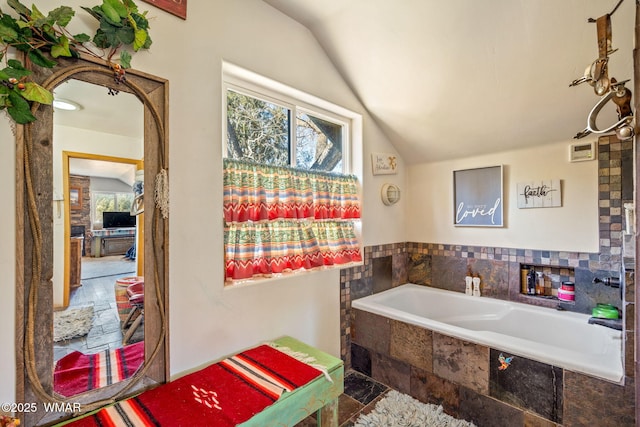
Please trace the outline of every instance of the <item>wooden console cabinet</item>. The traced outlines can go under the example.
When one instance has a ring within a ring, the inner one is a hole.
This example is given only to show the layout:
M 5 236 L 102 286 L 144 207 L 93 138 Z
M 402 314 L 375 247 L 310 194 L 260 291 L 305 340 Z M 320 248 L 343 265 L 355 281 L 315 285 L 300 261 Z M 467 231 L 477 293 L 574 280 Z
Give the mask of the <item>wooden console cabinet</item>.
M 134 244 L 135 240 L 135 236 L 125 236 L 121 237 L 102 237 L 102 256 L 117 255 L 124 255 Z
M 84 239 L 83 237 L 71 237 L 70 240 L 69 272 L 69 285 L 71 288 L 81 286 L 81 271 L 82 251 L 83 247 Z

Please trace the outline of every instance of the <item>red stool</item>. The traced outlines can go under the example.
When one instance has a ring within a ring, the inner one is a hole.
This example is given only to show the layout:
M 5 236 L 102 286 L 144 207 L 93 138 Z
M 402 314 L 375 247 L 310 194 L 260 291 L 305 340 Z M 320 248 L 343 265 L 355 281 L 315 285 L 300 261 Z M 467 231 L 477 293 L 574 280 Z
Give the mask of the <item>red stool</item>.
M 127 294 L 132 308 L 129 313 L 122 326 L 122 331 L 127 330 L 123 339 L 123 345 L 126 345 L 142 322 L 144 317 L 144 282 L 137 282 L 127 286 Z

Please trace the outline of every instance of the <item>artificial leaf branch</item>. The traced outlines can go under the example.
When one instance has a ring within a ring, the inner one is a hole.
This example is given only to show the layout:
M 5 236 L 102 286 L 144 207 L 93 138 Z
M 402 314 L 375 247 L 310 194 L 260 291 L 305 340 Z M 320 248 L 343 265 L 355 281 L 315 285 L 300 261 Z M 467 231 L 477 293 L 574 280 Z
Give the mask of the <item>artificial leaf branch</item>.
M 54 96 L 47 90 L 35 83 L 28 80 L 31 73 L 20 60 L 6 58 L 10 47 L 25 54 L 28 61 L 39 67 L 52 68 L 56 66 L 56 58 L 63 57 L 78 58 L 81 53 L 104 59 L 113 67 L 116 82 L 125 80 L 125 69 L 130 67 L 131 55 L 126 46 L 136 52 L 141 49 L 148 49 L 152 43 L 149 33 L 149 25 L 145 12 L 140 13 L 133 0 L 103 0 L 101 5 L 90 8 L 81 7 L 97 20 L 99 25 L 93 38 L 84 33 L 72 34 L 67 30 L 67 26 L 76 13 L 68 6 L 61 6 L 44 15 L 34 4 L 30 9 L 16 0 L 7 0 L 7 4 L 17 13 L 18 17 L 6 14 L 0 9 L 0 61 L 4 61 L 6 67 L 0 70 L 0 110 L 6 110 L 16 123 L 23 124 L 36 120 L 30 110 L 30 102 L 51 104 Z M 113 58 L 119 51 L 119 60 Z

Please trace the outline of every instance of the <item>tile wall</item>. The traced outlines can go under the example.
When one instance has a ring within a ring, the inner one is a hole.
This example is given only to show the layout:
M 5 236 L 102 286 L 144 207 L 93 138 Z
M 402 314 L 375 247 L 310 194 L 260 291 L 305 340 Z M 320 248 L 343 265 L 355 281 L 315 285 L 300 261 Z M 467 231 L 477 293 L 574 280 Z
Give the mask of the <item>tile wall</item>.
M 623 257 L 624 203 L 633 199 L 633 150 L 630 142 L 623 143 L 612 137 L 600 137 L 598 151 L 599 173 L 600 249 L 598 254 L 532 250 L 525 248 L 480 247 L 416 242 L 407 242 L 365 247 L 363 265 L 343 270 L 340 278 L 342 355 L 345 365 L 424 401 L 442 404 L 453 413 L 474 420 L 480 425 L 495 425 L 496 420 L 514 420 L 504 425 L 592 425 L 595 419 L 602 425 L 634 425 L 635 411 L 633 354 L 634 342 L 634 260 Z M 562 303 L 565 309 L 586 313 L 598 302 L 612 303 L 622 309 L 625 340 L 625 382 L 623 386 L 542 364 L 532 360 L 513 370 L 493 372 L 488 363 L 497 358 L 498 350 L 472 344 L 429 331 L 415 331 L 415 327 L 351 309 L 351 301 L 408 282 L 464 292 L 464 277 L 469 268 L 481 277 L 483 296 L 553 307 L 558 306 L 558 300 L 527 296 L 520 293 L 520 268 L 522 264 L 539 265 L 555 289 L 563 279 L 576 282 L 576 303 Z M 594 278 L 611 277 L 621 277 L 625 289 L 618 289 L 592 283 Z M 602 408 L 608 408 L 606 419 L 602 421 Z

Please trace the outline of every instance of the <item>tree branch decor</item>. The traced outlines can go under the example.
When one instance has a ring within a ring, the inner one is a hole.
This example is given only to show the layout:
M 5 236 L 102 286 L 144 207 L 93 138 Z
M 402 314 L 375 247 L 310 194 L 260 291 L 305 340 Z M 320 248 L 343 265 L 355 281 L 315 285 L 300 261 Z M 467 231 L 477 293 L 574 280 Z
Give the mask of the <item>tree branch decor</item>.
M 31 73 L 20 60 L 6 58 L 10 47 L 19 52 L 23 52 L 27 61 L 36 66 L 47 68 L 56 67 L 56 58 L 61 57 L 79 58 L 82 53 L 106 60 L 113 70 L 115 82 L 121 82 L 126 79 L 125 69 L 131 67 L 131 51 L 136 52 L 141 49 L 148 49 L 152 43 L 149 33 L 149 24 L 146 16 L 147 12 L 140 13 L 133 0 L 103 0 L 101 5 L 83 9 L 98 21 L 98 27 L 93 37 L 83 33 L 73 35 L 67 30 L 67 26 L 75 15 L 75 11 L 67 6 L 60 6 L 44 15 L 34 4 L 30 9 L 16 0 L 7 0 L 7 4 L 17 13 L 18 17 L 4 13 L 0 8 L 0 60 L 7 66 L 0 70 L 0 110 L 6 110 L 17 124 L 26 124 L 36 120 L 31 111 L 31 103 L 51 104 L 53 100 L 52 93 L 28 79 Z M 119 51 L 119 60 L 113 58 Z

